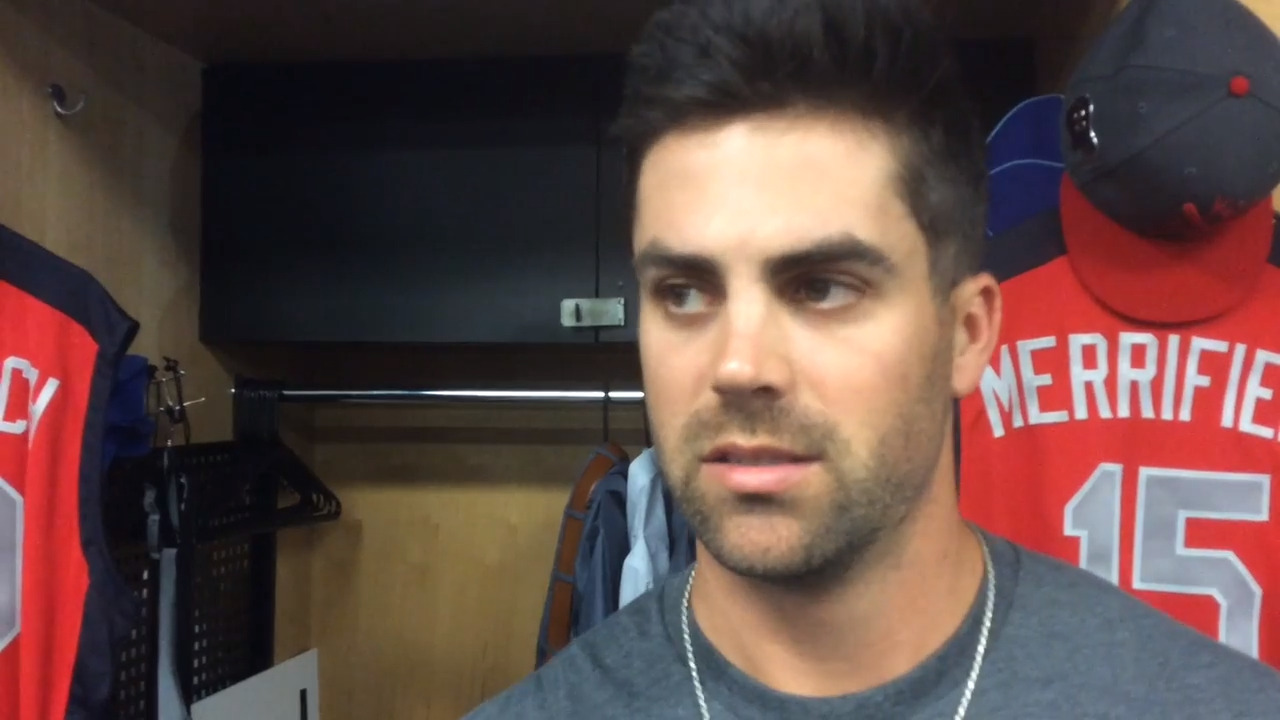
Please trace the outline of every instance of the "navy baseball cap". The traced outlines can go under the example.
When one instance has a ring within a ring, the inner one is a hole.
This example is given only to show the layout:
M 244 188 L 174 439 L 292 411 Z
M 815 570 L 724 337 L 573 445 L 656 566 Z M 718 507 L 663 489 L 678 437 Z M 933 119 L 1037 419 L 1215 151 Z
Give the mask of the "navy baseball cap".
M 1237 0 L 1130 0 L 1088 51 L 1065 88 L 1062 136 L 1065 167 L 1075 187 L 1092 205 L 1122 227 L 1141 236 L 1182 239 L 1216 234 L 1214 226 L 1248 213 L 1280 184 L 1280 38 L 1256 15 Z

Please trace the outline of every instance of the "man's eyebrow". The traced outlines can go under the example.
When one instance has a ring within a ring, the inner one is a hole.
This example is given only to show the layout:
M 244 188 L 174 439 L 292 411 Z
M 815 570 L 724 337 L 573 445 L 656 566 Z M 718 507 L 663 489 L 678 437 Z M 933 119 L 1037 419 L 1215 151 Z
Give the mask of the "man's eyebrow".
M 772 278 L 784 277 L 806 270 L 836 265 L 855 265 L 880 275 L 893 275 L 897 269 L 896 265 L 886 253 L 870 242 L 852 233 L 836 233 L 819 239 L 808 247 L 771 258 L 767 264 L 768 275 Z
M 659 238 L 654 238 L 640 251 L 633 257 L 633 267 L 639 276 L 647 272 L 660 271 L 675 272 L 686 275 L 704 276 L 713 276 L 720 272 L 719 263 L 703 255 L 678 251 Z
M 881 275 L 893 275 L 898 268 L 888 255 L 871 243 L 851 233 L 835 233 L 820 238 L 808 246 L 770 258 L 766 264 L 766 275 L 774 279 L 817 268 L 836 265 L 856 265 Z M 654 238 L 633 257 L 633 265 L 638 275 L 654 271 L 663 271 L 704 277 L 718 275 L 722 269 L 717 261 L 704 255 L 679 251 L 660 238 Z

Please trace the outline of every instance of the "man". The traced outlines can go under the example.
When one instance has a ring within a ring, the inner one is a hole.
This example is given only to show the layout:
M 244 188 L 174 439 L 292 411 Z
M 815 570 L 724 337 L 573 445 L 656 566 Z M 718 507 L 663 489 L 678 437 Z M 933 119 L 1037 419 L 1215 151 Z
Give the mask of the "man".
M 640 344 L 648 408 L 665 477 L 699 537 L 698 563 L 626 606 L 531 676 L 473 712 L 472 718 L 983 718 L 1275 718 L 1280 711 L 1280 675 L 1167 617 L 1093 576 L 969 527 L 958 512 L 951 430 L 953 400 L 974 391 L 991 354 L 1001 318 L 999 285 L 978 267 L 984 233 L 983 142 L 941 38 L 907 0 L 689 0 L 655 15 L 633 52 L 618 129 L 633 159 L 635 264 L 641 289 Z

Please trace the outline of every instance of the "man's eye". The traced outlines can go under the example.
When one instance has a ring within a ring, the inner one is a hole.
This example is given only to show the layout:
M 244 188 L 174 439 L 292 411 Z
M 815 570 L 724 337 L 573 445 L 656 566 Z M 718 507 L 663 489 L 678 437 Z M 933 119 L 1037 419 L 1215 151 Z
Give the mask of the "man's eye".
M 707 307 L 707 299 L 704 293 L 692 285 L 676 283 L 669 283 L 658 287 L 657 297 L 667 308 L 671 312 L 677 314 L 693 314 L 705 311 Z
M 793 293 L 795 302 L 823 309 L 838 308 L 856 301 L 864 294 L 862 288 L 849 283 L 829 278 L 809 278 L 795 285 Z

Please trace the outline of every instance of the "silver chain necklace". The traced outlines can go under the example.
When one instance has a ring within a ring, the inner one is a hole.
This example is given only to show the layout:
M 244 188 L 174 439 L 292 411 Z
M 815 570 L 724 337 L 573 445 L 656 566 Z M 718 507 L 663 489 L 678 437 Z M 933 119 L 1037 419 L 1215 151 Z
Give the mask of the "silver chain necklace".
M 984 613 L 979 637 L 970 672 L 967 678 L 962 698 L 954 716 L 954 720 L 964 720 L 983 662 L 993 617 L 996 586 L 995 573 L 991 556 L 985 539 L 979 531 L 977 535 L 983 552 L 986 584 L 986 593 Z M 710 713 L 701 682 L 693 648 L 689 626 L 690 602 L 691 589 L 696 571 L 696 562 L 691 569 L 684 589 L 681 613 L 681 622 L 685 652 L 702 720 L 710 720 Z

